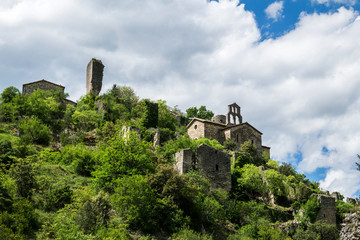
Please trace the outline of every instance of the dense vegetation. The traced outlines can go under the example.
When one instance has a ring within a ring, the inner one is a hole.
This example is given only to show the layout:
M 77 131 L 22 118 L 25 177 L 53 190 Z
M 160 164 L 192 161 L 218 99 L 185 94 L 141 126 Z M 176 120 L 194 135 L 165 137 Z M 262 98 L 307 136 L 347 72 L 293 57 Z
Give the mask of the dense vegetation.
M 320 204 L 312 194 L 321 192 L 317 184 L 309 181 L 289 164 L 274 161 L 264 154 L 260 155 L 251 143 L 244 144 L 236 158 L 232 160 L 232 188 L 229 193 L 220 189 L 212 190 L 209 181 L 202 176 L 201 171 L 193 171 L 185 175 L 180 175 L 173 169 L 174 153 L 185 148 L 195 149 L 201 142 L 230 153 L 235 144 L 229 140 L 222 146 L 217 142 L 206 139 L 192 140 L 186 135 L 186 123 L 189 117 L 211 118 L 213 113 L 204 107 L 188 109 L 186 117 L 176 108 L 169 110 L 165 101 L 159 100 L 156 107 L 150 99 L 139 99 L 130 87 L 115 86 L 100 97 L 86 95 L 79 100 L 77 106 L 66 105 L 62 92 L 36 90 L 30 95 L 22 95 L 15 87 L 9 87 L 0 94 L 0 239 L 297 239 L 334 239 L 338 234 L 337 228 L 322 222 L 314 222 Z M 339 222 L 352 206 L 339 200 L 337 204 Z M 280 231 L 281 223 L 295 221 L 299 227 L 286 231 Z M 152 141 L 156 131 L 160 131 L 161 145 L 154 147 Z M 123 126 L 140 129 L 138 132 L 124 130 Z

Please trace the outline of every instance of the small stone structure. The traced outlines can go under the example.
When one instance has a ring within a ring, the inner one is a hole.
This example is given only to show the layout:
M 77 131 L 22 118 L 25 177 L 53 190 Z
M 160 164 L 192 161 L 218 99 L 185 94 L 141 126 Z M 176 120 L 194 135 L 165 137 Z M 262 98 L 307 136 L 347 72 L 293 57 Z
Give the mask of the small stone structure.
M 193 154 L 192 149 L 185 149 L 180 151 L 175 154 L 176 163 L 174 167 L 180 174 L 186 173 L 193 169 L 196 170 L 200 170 L 203 174 L 209 181 L 212 189 L 221 188 L 229 192 L 231 188 L 231 164 L 230 155 L 219 150 L 209 146 L 205 144 L 201 144 Z
M 43 79 L 38 81 L 23 84 L 23 88 L 22 93 L 28 95 L 35 91 L 35 90 L 40 89 L 45 91 L 50 90 L 55 91 L 60 90 L 63 94 L 64 92 L 65 87 L 61 85 L 50 82 L 46 80 Z
M 43 79 L 41 80 L 24 84 L 23 85 L 22 93 L 28 95 L 35 91 L 35 90 L 40 89 L 45 91 L 49 91 L 49 90 L 53 91 L 57 91 L 60 90 L 64 95 L 64 91 L 65 87 L 61 85 L 53 83 L 49 81 Z M 72 105 L 76 107 L 77 104 L 74 102 L 68 99 L 64 99 L 65 103 L 68 104 Z
M 98 96 L 100 92 L 102 87 L 102 83 L 104 66 L 101 61 L 94 58 L 92 59 L 91 59 L 87 66 L 86 77 L 86 94 L 92 93 L 93 94 L 97 96 Z
M 238 144 L 237 149 L 239 149 L 241 145 L 247 141 L 251 141 L 251 143 L 255 145 L 260 153 L 264 152 L 270 153 L 270 148 L 262 145 L 262 133 L 247 122 L 243 123 L 242 121 L 242 117 L 240 113 L 240 107 L 235 103 L 228 105 L 228 111 L 227 115 L 217 115 L 213 117 L 211 121 L 203 119 L 197 118 L 192 119 L 190 123 L 187 126 L 187 131 L 190 138 L 194 139 L 198 139 L 202 137 L 216 140 L 223 145 L 226 139 L 232 139 Z
M 321 220 L 325 220 L 328 224 L 336 224 L 336 214 L 335 199 L 334 197 L 322 194 L 318 194 L 317 197 L 320 201 L 321 207 L 320 211 L 318 213 L 316 220 L 317 221 Z

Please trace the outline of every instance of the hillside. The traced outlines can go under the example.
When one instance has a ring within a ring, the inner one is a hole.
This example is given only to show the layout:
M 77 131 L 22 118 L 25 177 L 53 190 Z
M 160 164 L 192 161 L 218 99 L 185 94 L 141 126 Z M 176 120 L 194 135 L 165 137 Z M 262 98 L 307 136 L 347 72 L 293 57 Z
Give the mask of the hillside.
M 28 95 L 24 95 L 16 88 L 10 87 L 1 92 L 0 115 L 0 239 L 296 239 L 338 239 L 340 224 L 346 213 L 350 212 L 355 206 L 342 202 L 342 195 L 336 198 L 336 225 L 323 221 L 317 221 L 322 205 L 317 194 L 322 194 L 317 183 L 309 181 L 305 175 L 297 173 L 291 165 L 271 160 L 268 154 L 259 152 L 251 142 L 246 142 L 234 155 L 234 143 L 230 141 L 223 145 L 216 141 L 203 138 L 193 140 L 188 137 L 186 126 L 190 118 L 176 108 L 170 109 L 163 100 L 140 99 L 130 87 L 116 85 L 101 96 L 85 95 L 75 105 L 67 104 L 66 96 L 60 92 L 36 90 Z M 215 189 L 199 168 L 182 175 L 174 170 L 174 154 L 183 149 L 196 150 L 202 143 L 233 156 L 231 160 L 231 190 Z M 205 117 L 211 111 L 202 108 Z M 154 136 L 160 137 L 154 145 Z

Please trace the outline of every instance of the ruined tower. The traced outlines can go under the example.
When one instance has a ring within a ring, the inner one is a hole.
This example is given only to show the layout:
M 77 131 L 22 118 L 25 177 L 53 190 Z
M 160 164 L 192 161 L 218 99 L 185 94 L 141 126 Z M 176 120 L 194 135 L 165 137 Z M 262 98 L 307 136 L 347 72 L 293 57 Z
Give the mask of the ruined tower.
M 98 60 L 94 58 L 92 59 L 91 59 L 87 66 L 86 87 L 86 94 L 92 93 L 98 96 L 101 90 L 102 86 L 102 82 L 104 65 L 102 64 L 101 60 Z

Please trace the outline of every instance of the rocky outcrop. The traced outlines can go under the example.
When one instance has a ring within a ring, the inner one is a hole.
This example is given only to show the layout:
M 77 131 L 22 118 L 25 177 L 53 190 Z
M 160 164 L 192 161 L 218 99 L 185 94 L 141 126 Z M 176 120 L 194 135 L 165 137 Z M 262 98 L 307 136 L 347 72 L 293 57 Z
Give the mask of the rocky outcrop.
M 340 234 L 340 240 L 356 240 L 360 239 L 360 213 L 358 212 L 354 212 L 356 213 L 350 213 L 346 215 L 342 225 L 342 228 Z

